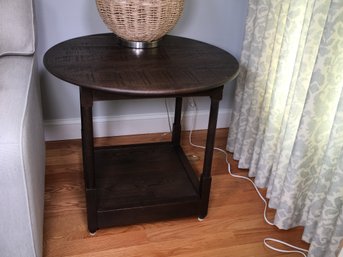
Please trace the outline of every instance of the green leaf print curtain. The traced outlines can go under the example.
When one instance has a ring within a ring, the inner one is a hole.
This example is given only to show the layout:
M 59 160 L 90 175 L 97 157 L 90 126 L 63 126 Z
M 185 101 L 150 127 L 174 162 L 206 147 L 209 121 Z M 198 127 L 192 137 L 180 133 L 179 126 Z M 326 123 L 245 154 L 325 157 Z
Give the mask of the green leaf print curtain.
M 311 244 L 308 256 L 337 256 L 340 242 L 343 238 L 343 0 L 250 0 L 246 28 L 246 33 L 241 58 L 241 71 L 237 81 L 233 113 L 228 137 L 227 150 L 234 153 L 234 158 L 239 161 L 239 168 L 249 168 L 249 176 L 254 177 L 258 187 L 268 189 L 269 207 L 276 209 L 274 224 L 281 229 L 288 229 L 299 225 L 305 227 L 303 239 Z

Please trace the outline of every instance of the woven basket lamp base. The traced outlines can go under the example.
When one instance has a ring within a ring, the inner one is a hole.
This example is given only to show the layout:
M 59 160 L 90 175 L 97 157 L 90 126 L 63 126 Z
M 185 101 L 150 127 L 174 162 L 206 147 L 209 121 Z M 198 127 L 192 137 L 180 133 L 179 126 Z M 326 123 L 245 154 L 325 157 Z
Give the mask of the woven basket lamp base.
M 102 19 L 109 29 L 122 40 L 122 45 L 128 47 L 136 49 L 153 48 L 158 47 L 158 40 L 168 33 L 173 28 L 180 17 L 184 6 L 184 0 L 96 0 L 97 8 Z
M 159 46 L 158 45 L 159 40 L 151 41 L 152 42 L 138 41 L 131 41 L 120 38 L 120 44 L 125 47 L 136 49 L 137 49 L 155 48 Z

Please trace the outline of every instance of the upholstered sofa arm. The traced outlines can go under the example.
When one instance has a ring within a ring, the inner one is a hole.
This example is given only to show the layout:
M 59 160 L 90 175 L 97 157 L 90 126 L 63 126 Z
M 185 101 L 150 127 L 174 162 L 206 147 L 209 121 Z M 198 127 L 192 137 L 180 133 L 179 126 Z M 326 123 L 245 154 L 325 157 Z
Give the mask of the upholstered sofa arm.
M 42 257 L 44 190 L 45 151 L 39 83 L 37 76 L 35 60 L 33 56 L 1 56 L 0 61 L 0 206 L 0 248 L 2 257 L 14 257 L 18 256 L 33 257 Z

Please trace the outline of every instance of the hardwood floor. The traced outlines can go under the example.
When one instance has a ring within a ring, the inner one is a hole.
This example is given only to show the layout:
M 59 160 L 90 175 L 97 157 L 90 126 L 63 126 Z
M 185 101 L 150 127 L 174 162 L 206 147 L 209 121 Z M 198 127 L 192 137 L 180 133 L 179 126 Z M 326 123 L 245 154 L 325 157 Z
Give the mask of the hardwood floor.
M 226 257 L 231 256 L 236 257 L 301 256 L 297 254 L 283 254 L 272 251 L 263 245 L 263 239 L 267 237 L 274 237 L 304 248 L 309 246 L 301 240 L 302 229 L 298 228 L 287 231 L 282 231 L 265 223 L 263 219 L 263 204 L 249 182 L 232 178 L 227 172 L 227 168 L 223 153 L 215 152 L 213 166 L 213 177 L 208 217 L 200 223 L 195 217 L 103 229 L 98 230 L 95 236 L 89 236 L 86 225 L 86 213 L 82 167 L 81 140 L 72 140 L 68 141 L 47 142 L 45 213 L 44 238 L 44 257 L 66 256 L 81 257 L 139 257 Z M 151 134 L 145 135 L 96 139 L 96 145 L 126 144 L 132 143 L 165 141 L 170 138 L 170 134 Z M 193 168 L 199 173 L 202 167 L 203 157 L 203 150 L 189 146 L 187 132 L 183 132 L 182 144 L 186 153 L 190 157 Z M 225 149 L 227 130 L 221 129 L 217 131 L 216 146 Z M 204 145 L 205 141 L 205 131 L 196 131 L 192 138 L 194 143 Z M 237 170 L 237 162 L 233 161 L 229 153 L 232 172 L 246 176 L 247 170 Z M 272 217 L 273 211 L 269 211 L 268 216 Z

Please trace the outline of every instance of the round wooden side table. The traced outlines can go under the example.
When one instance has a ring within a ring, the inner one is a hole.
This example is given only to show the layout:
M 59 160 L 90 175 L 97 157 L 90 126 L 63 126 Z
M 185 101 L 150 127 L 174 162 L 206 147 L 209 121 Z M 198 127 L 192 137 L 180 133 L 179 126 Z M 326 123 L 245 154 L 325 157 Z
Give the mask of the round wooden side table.
M 221 99 L 224 83 L 233 79 L 237 76 L 239 66 L 237 60 L 230 54 L 214 46 L 194 40 L 173 36 L 166 36 L 159 42 L 159 47 L 150 49 L 132 49 L 121 46 L 115 35 L 109 33 L 81 37 L 65 41 L 54 46 L 45 53 L 44 63 L 48 71 L 62 80 L 72 83 L 80 88 L 80 95 L 82 130 L 83 167 L 86 195 L 88 229 L 92 234 L 99 228 L 145 222 L 156 220 L 196 215 L 202 219 L 207 215 L 211 183 L 211 168 L 219 103 Z M 145 98 L 159 98 L 161 97 L 172 97 L 176 99 L 172 137 L 171 142 L 137 144 L 122 146 L 94 147 L 92 106 L 94 101 Z M 196 176 L 180 144 L 182 97 L 202 96 L 211 98 L 209 122 L 203 168 L 200 178 Z

